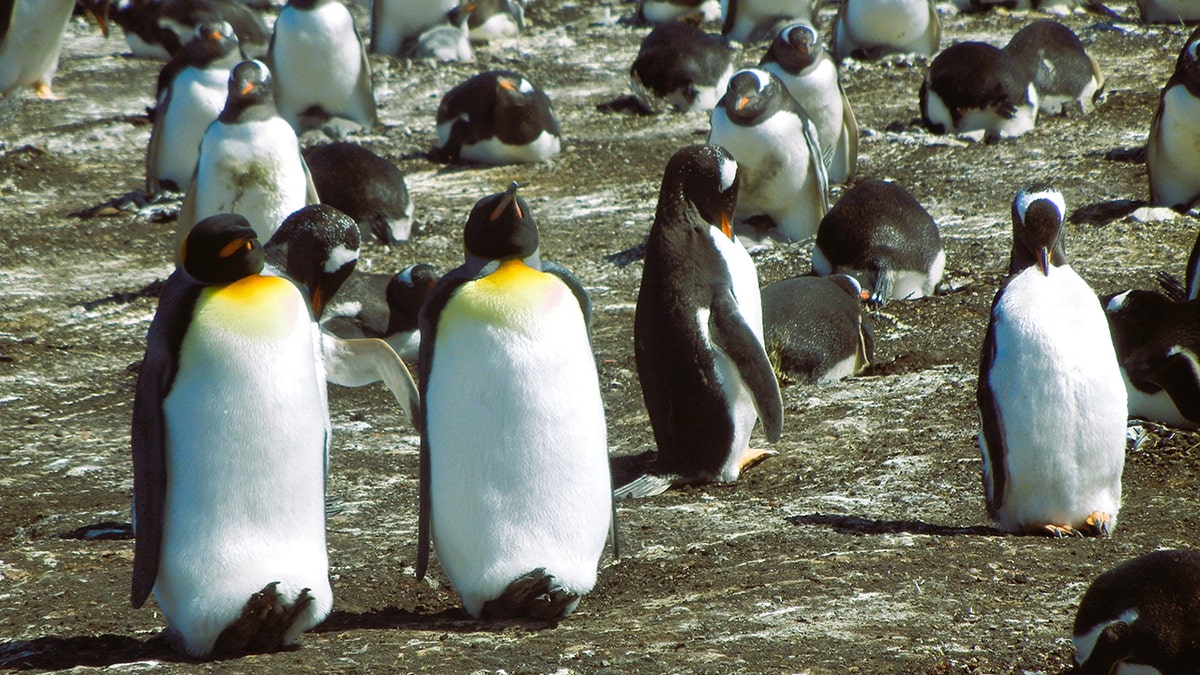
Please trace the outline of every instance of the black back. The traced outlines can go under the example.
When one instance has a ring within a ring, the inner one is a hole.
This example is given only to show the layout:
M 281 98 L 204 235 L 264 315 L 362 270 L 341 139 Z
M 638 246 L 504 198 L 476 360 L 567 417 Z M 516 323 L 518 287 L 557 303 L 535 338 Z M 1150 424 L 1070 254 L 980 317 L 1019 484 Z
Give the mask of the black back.
M 869 324 L 862 315 L 858 284 L 849 277 L 840 274 L 823 277 L 807 276 L 790 278 L 766 286 L 761 290 L 765 347 L 777 374 L 807 384 L 814 384 L 837 363 L 855 354 L 861 338 L 865 344 L 866 357 L 869 363 L 873 353 L 873 333 Z
M 497 70 L 478 74 L 450 90 L 442 99 L 436 115 L 437 124 L 453 121 L 449 139 L 442 151 L 451 158 L 457 158 L 462 146 L 493 138 L 511 145 L 523 145 L 535 140 L 544 130 L 555 136 L 561 135 L 561 129 L 551 110 L 549 97 L 517 72 Z
M 395 243 L 388 225 L 388 220 L 402 217 L 408 208 L 410 197 L 403 173 L 394 163 L 357 144 L 345 142 L 335 142 L 308 147 L 303 154 L 321 202 L 334 207 L 348 215 L 358 223 L 362 237 L 373 236 L 384 244 Z
M 1007 120 L 1015 117 L 1017 104 L 1027 102 L 1027 87 L 1030 82 L 1012 63 L 1008 53 L 989 44 L 978 42 L 961 42 L 950 46 L 937 55 L 930 67 L 928 85 L 943 100 L 957 125 L 965 110 L 993 108 Z M 922 96 L 926 95 L 923 84 Z
M 258 14 L 241 2 L 230 0 L 133 0 L 125 7 L 112 8 L 109 15 L 127 33 L 135 33 L 146 43 L 160 45 L 172 56 L 184 46 L 175 32 L 160 25 L 160 20 L 186 26 L 196 26 L 203 23 L 229 22 L 242 44 L 266 44 L 269 39 L 270 32 Z
M 895 270 L 926 270 L 943 248 L 938 228 L 932 217 L 906 190 L 896 183 L 872 179 L 860 182 L 844 194 L 823 218 L 818 229 L 816 244 L 834 267 L 862 271 L 874 270 L 877 274 L 883 267 Z M 863 285 L 869 290 L 874 291 L 873 278 Z
M 733 51 L 728 41 L 722 36 L 708 34 L 693 24 L 680 21 L 673 21 L 658 26 L 643 39 L 637 56 L 631 68 L 631 75 L 636 75 L 640 82 L 657 95 L 661 97 L 694 84 L 713 86 L 732 63 Z M 696 95 L 693 88 L 691 99 Z
M 1033 82 L 1040 95 L 1051 94 L 1070 96 L 1076 95 L 1093 77 L 1092 63 L 1079 39 L 1071 29 L 1053 20 L 1039 20 L 1028 24 L 1016 33 L 1004 49 L 1010 57 L 1013 64 L 1022 74 L 1022 78 Z

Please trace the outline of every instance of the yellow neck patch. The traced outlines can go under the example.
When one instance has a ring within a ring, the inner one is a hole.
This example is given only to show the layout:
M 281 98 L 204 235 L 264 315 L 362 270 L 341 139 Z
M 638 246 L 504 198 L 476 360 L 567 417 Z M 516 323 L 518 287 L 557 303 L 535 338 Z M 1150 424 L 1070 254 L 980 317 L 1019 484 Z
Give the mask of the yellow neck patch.
M 458 317 L 468 318 L 492 324 L 509 325 L 527 320 L 522 317 L 530 313 L 537 313 L 560 302 L 567 288 L 557 277 L 531 268 L 518 258 L 502 262 L 499 269 L 483 278 L 463 284 L 455 293 L 443 312 L 443 320 Z
M 266 275 L 252 275 L 227 285 L 205 288 L 198 297 L 193 319 L 195 323 L 214 324 L 244 335 L 266 337 L 288 333 L 293 330 L 298 311 L 304 316 L 307 312 L 303 299 L 298 289 L 289 281 L 281 277 Z

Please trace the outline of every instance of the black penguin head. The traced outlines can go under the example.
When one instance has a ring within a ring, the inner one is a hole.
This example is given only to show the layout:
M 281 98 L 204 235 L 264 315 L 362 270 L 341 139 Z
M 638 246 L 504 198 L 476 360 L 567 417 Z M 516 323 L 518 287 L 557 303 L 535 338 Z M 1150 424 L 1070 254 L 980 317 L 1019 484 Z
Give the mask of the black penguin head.
M 748 68 L 735 73 L 729 82 L 726 92 L 718 105 L 724 109 L 730 120 L 738 124 L 750 126 L 757 123 L 781 107 L 781 100 L 784 90 L 777 78 L 769 72 L 755 68 Z
M 310 10 L 323 2 L 323 0 L 288 0 L 288 5 L 300 10 Z
M 1191 36 L 1181 51 L 1177 60 L 1174 74 L 1174 78 L 1182 81 L 1194 97 L 1200 97 L 1200 27 Z
M 1014 199 L 1012 210 L 1014 239 L 1009 272 L 1015 273 L 1036 264 L 1044 274 L 1048 274 L 1050 265 L 1059 266 L 1067 263 L 1062 243 L 1062 227 L 1065 216 L 1065 203 L 1061 194 L 1044 183 L 1036 183 L 1019 191 Z
M 816 31 L 809 23 L 793 23 L 783 28 L 773 41 L 763 62 L 772 61 L 777 63 L 786 71 L 793 74 L 797 73 L 813 64 L 820 54 L 819 40 Z
M 219 214 L 203 219 L 192 227 L 181 248 L 180 257 L 185 271 L 196 280 L 207 285 L 218 285 L 227 284 L 261 272 L 264 265 L 264 253 L 254 230 L 243 216 L 236 214 Z
M 227 123 L 236 121 L 243 111 L 260 103 L 273 102 L 273 79 L 269 68 L 259 60 L 248 60 L 238 64 L 232 69 L 228 83 L 228 92 L 225 106 L 219 117 L 220 121 Z
M 231 25 L 225 21 L 216 21 L 198 23 L 191 39 L 183 48 L 184 56 L 188 64 L 199 68 L 203 68 L 214 62 L 221 60 L 236 52 L 240 55 L 238 38 Z
M 264 248 L 265 257 L 278 270 L 307 291 L 314 318 L 320 318 L 324 308 L 355 268 L 358 258 L 360 235 L 356 222 L 337 209 L 323 204 L 313 204 L 297 210 L 286 218 Z
M 682 207 L 687 211 L 694 211 L 706 226 L 719 227 L 725 235 L 732 238 L 731 222 L 738 195 L 739 183 L 738 165 L 730 153 L 723 147 L 716 145 L 695 145 L 678 150 L 668 162 L 664 172 L 660 193 L 656 221 L 673 220 L 668 212 Z
M 419 263 L 410 266 L 395 275 L 390 279 L 385 291 L 386 299 L 389 311 L 388 334 L 417 329 L 419 311 L 429 293 L 441 277 L 438 270 L 430 264 Z
M 536 253 L 539 245 L 539 237 L 537 227 L 527 203 L 517 193 L 518 185 L 514 180 L 504 192 L 491 195 L 479 200 L 473 208 L 465 225 L 463 239 L 465 252 L 470 256 L 485 260 L 500 260 L 514 258 L 526 258 Z
M 502 101 L 509 100 L 523 101 L 534 94 L 537 90 L 527 79 L 518 73 L 502 71 L 497 73 L 496 81 L 498 100 Z

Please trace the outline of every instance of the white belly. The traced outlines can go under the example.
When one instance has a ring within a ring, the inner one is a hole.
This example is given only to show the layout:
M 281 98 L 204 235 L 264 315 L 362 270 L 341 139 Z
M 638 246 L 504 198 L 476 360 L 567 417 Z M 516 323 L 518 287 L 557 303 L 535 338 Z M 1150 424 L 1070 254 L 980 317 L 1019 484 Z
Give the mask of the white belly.
M 532 163 L 544 161 L 560 153 L 561 143 L 559 138 L 544 130 L 540 135 L 529 144 L 521 145 L 510 145 L 494 137 L 474 144 L 463 144 L 459 155 L 462 159 L 493 164 Z
M 156 156 L 149 159 L 152 178 L 174 181 L 180 190 L 186 189 L 196 169 L 200 143 L 209 125 L 216 119 L 224 105 L 227 93 L 228 68 L 200 69 L 188 68 L 177 76 L 172 88 L 168 107 L 158 113 L 164 115 L 160 132 L 163 136 L 158 140 Z
M 753 31 L 766 21 L 786 17 L 812 23 L 814 0 L 740 0 L 732 29 L 727 36 L 732 41 L 745 42 Z M 728 0 L 721 0 L 721 15 L 726 18 L 728 11 Z
M 366 126 L 372 122 L 365 99 L 356 89 L 363 66 L 362 54 L 351 16 L 341 3 L 331 3 L 309 13 L 287 8 L 282 12 L 275 28 L 274 52 L 276 56 L 274 70 L 276 76 L 275 97 L 279 114 L 296 128 L 299 114 L 315 104 L 335 116 L 348 118 Z
M 457 5 L 457 0 L 373 0 L 374 3 L 382 3 L 377 7 L 373 7 L 373 16 L 378 18 L 377 25 L 372 25 L 372 51 L 379 54 L 397 55 L 405 38 L 415 38 L 427 29 L 444 20 L 447 13 Z
M 57 67 L 65 30 L 75 3 L 71 0 L 17 0 L 6 36 L 0 46 L 0 96 L 6 96 L 17 87 L 38 84 L 50 85 Z
M 878 46 L 888 47 L 898 52 L 915 52 L 929 54 L 930 50 L 926 36 L 930 28 L 930 13 L 928 3 L 924 0 L 848 0 L 844 22 L 839 24 L 843 36 L 849 39 L 849 46 L 843 50 L 847 52 L 857 47 Z
M 1195 123 L 1200 117 L 1200 100 L 1192 96 L 1183 85 L 1171 87 L 1163 98 L 1157 142 L 1149 142 L 1147 159 L 1151 178 L 1151 201 L 1156 205 L 1173 207 L 1179 204 L 1189 205 L 1200 193 L 1200 127 Z

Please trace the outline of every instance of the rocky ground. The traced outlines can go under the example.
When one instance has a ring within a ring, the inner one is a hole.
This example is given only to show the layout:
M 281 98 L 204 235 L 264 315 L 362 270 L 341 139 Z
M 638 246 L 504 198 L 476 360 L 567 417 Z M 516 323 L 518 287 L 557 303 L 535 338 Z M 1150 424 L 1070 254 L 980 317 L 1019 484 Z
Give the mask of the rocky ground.
M 983 508 L 974 395 L 978 357 L 992 296 L 1003 277 L 1010 243 L 1009 206 L 1017 188 L 1040 178 L 1062 189 L 1072 214 L 1065 236 L 1075 266 L 1099 293 L 1154 286 L 1154 271 L 1180 273 L 1198 223 L 1184 216 L 1155 222 L 1130 216 L 1147 196 L 1143 149 L 1157 96 L 1189 31 L 1078 15 L 1066 17 L 1108 75 L 1108 98 L 1090 117 L 1044 118 L 1028 136 L 987 146 L 931 136 L 914 124 L 925 62 L 849 63 L 842 75 L 864 134 L 859 176 L 897 179 L 940 224 L 948 254 L 948 293 L 925 300 L 892 303 L 874 316 L 879 365 L 867 375 L 829 386 L 787 386 L 780 455 L 749 471 L 737 485 L 683 490 L 619 505 L 623 558 L 604 558 L 597 589 L 559 626 L 470 621 L 437 566 L 425 582 L 414 581 L 417 436 L 382 386 L 330 391 L 334 438 L 329 493 L 347 507 L 327 523 L 336 611 L 292 651 L 212 663 L 190 663 L 151 639 L 165 624 L 152 602 L 136 611 L 127 602 L 133 543 L 127 538 L 131 489 L 128 432 L 136 370 L 156 303 L 154 285 L 171 271 L 169 206 L 139 209 L 125 197 L 141 186 L 155 63 L 130 57 L 120 38 L 104 39 L 82 22 L 71 25 L 55 88 L 65 101 L 8 100 L 0 111 L 0 591 L 0 668 L 194 672 L 555 672 L 1066 673 L 1071 667 L 1070 629 L 1076 604 L 1090 580 L 1115 564 L 1160 547 L 1195 546 L 1200 435 L 1150 425 L 1127 456 L 1120 526 L 1110 540 L 1005 536 L 990 527 Z M 387 248 L 368 243 L 361 266 L 391 272 L 417 260 L 456 265 L 462 222 L 475 200 L 517 179 L 541 224 L 544 253 L 576 271 L 596 302 L 594 342 L 608 418 L 610 450 L 618 477 L 629 475 L 654 448 L 632 358 L 632 322 L 642 263 L 617 254 L 640 243 L 651 223 L 662 167 L 676 148 L 705 140 L 708 118 L 700 114 L 642 117 L 596 109 L 627 91 L 626 71 L 646 30 L 627 23 L 634 5 L 613 0 L 537 1 L 528 9 L 529 29 L 519 40 L 482 50 L 473 65 L 373 59 L 382 125 L 355 140 L 398 162 L 407 174 L 418 212 L 413 241 Z M 467 76 L 491 67 L 517 69 L 549 91 L 565 132 L 564 153 L 545 165 L 489 168 L 437 165 L 427 160 L 439 96 Z M 941 6 L 944 42 L 978 38 L 999 45 L 1037 14 L 961 15 Z M 793 244 L 756 255 L 763 284 L 809 271 L 809 246 Z M 762 53 L 756 45 L 739 55 L 749 65 Z

